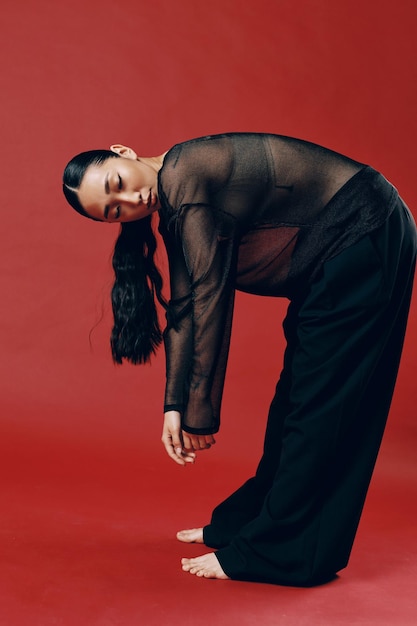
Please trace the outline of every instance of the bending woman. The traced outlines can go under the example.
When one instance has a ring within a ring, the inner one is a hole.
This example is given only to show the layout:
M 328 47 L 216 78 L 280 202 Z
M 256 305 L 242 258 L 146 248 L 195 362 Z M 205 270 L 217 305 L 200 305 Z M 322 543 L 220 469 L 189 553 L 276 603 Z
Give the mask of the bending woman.
M 317 145 L 273 134 L 234 133 L 189 140 L 154 158 L 138 158 L 133 150 L 117 144 L 108 151 L 93 151 L 76 156 L 64 172 L 64 194 L 79 213 L 98 221 L 122 223 L 114 254 L 115 282 L 112 292 L 114 320 L 111 342 L 114 361 L 146 362 L 161 340 L 154 301 L 158 299 L 166 308 L 167 326 L 164 335 L 167 375 L 162 443 L 170 457 L 179 464 L 193 462 L 196 451 L 210 447 L 219 428 L 221 401 L 231 329 L 235 289 L 255 294 L 288 298 L 290 302 L 284 324 L 286 347 L 283 367 L 269 411 L 263 454 L 255 475 L 215 509 L 207 527 L 177 533 L 180 541 L 204 543 L 215 550 L 195 559 L 182 559 L 183 569 L 199 576 L 257 581 L 303 586 L 324 583 L 347 564 L 390 407 L 406 328 L 416 256 L 416 232 L 414 220 L 393 186 L 374 169 Z M 169 260 L 171 299 L 166 306 L 161 294 L 161 280 L 152 258 L 156 243 L 150 226 L 151 214 L 156 212 Z

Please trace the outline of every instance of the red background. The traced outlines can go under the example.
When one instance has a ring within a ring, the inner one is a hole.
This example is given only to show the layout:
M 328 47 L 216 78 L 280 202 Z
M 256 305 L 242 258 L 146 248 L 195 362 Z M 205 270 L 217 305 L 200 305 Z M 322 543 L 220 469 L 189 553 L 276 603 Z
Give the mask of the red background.
M 177 0 L 74 0 L 64 3 L 47 0 L 5 0 L 2 5 L 1 72 L 2 153 L 1 294 L 1 459 L 5 493 L 5 526 L 13 533 L 22 518 L 45 533 L 46 510 L 76 511 L 87 526 L 93 510 L 100 510 L 104 521 L 117 509 L 125 524 L 134 498 L 144 528 L 160 523 L 143 511 L 156 506 L 164 518 L 163 537 L 171 536 L 179 524 L 204 524 L 212 506 L 252 471 L 259 457 L 267 408 L 281 364 L 283 343 L 280 325 L 287 303 L 238 294 L 221 432 L 214 450 L 201 454 L 196 467 L 183 471 L 168 460 L 160 444 L 164 367 L 163 351 L 150 367 L 113 367 L 108 350 L 110 255 L 118 227 L 89 223 L 67 207 L 61 193 L 62 169 L 69 158 L 81 150 L 125 143 L 144 156 L 159 154 L 175 143 L 195 136 L 230 131 L 264 131 L 291 135 L 314 141 L 374 166 L 398 187 L 402 196 L 416 216 L 415 158 L 416 134 L 416 10 L 414 1 L 250 0 Z M 408 505 L 416 484 L 415 446 L 417 441 L 415 376 L 417 319 L 414 299 L 396 393 L 372 493 L 375 502 L 388 486 L 393 496 L 383 515 L 402 505 L 391 524 L 403 530 L 411 524 Z M 29 595 L 2 604 L 10 623 L 48 589 L 55 600 L 39 622 L 43 626 L 62 606 L 47 586 L 52 564 L 37 588 L 32 578 L 26 585 Z M 10 569 L 4 569 L 4 579 L 16 590 L 22 579 L 10 583 L 10 571 L 30 572 L 45 555 L 16 561 L 10 544 Z M 381 519 L 370 506 L 367 519 L 374 532 Z M 108 623 L 90 616 L 89 623 Z

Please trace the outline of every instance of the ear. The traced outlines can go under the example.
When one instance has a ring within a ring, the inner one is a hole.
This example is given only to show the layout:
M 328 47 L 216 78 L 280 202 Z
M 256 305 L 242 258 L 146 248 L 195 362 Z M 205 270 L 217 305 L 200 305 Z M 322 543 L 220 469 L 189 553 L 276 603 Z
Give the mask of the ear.
M 125 146 L 121 144 L 115 144 L 110 146 L 110 150 L 115 153 L 122 157 L 127 158 L 133 160 L 137 160 L 137 157 L 138 158 L 136 153 L 132 148 Z

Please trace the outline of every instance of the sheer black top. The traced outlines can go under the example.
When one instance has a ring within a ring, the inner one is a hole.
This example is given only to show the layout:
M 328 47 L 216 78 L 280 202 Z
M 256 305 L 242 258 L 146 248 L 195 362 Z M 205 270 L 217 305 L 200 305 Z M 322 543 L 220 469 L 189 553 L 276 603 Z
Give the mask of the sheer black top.
M 357 177 L 366 178 L 366 172 L 377 174 L 372 169 L 341 155 L 314 144 L 282 136 L 251 133 L 234 133 L 200 138 L 176 145 L 167 154 L 159 174 L 160 228 L 168 253 L 171 293 L 164 336 L 167 364 L 165 410 L 180 410 L 184 430 L 198 435 L 217 432 L 230 336 L 234 293 L 235 289 L 267 296 L 300 297 L 325 260 L 336 254 L 385 221 L 389 208 L 375 196 L 371 174 L 354 203 L 337 204 L 338 191 L 349 186 L 355 191 Z

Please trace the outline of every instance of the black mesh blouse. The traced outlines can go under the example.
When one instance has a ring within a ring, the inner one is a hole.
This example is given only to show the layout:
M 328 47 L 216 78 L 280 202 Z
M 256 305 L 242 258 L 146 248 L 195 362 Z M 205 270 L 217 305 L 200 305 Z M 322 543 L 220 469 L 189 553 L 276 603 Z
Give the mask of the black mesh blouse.
M 324 262 L 384 222 L 390 213 L 390 197 L 395 191 L 383 177 L 371 168 L 312 143 L 277 135 L 249 133 L 233 133 L 200 138 L 176 145 L 167 154 L 159 174 L 160 230 L 168 252 L 171 294 L 164 337 L 167 363 L 165 410 L 180 410 L 184 431 L 195 434 L 212 434 L 219 428 L 221 402 L 230 336 L 235 288 L 252 294 L 300 298 Z

